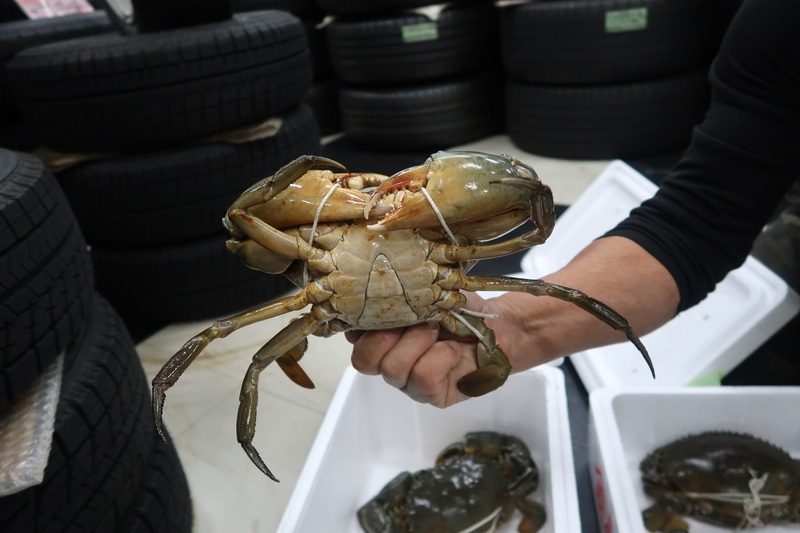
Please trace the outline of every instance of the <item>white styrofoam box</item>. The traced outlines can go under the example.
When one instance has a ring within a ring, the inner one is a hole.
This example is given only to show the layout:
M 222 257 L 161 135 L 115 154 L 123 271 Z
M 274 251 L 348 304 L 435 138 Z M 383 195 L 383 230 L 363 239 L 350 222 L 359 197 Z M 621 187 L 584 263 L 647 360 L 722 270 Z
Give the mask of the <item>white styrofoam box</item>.
M 384 485 L 402 471 L 414 471 L 432 467 L 438 452 L 470 431 L 490 430 L 517 436 L 527 444 L 540 472 L 540 484 L 533 497 L 547 508 L 547 520 L 540 533 L 581 531 L 563 372 L 555 367 L 542 367 L 512 375 L 505 384 L 493 393 L 441 409 L 415 402 L 377 377 L 363 376 L 349 367 L 345 372 L 320 429 L 278 529 L 279 533 L 316 531 L 361 532 L 356 515 L 357 509 L 377 494 Z M 498 531 L 514 531 L 521 516 L 517 511 L 513 520 Z
M 729 273 L 706 299 L 642 339 L 654 363 L 656 376 L 654 381 L 640 354 L 629 342 L 588 350 L 570 357 L 588 391 L 604 386 L 628 388 L 685 385 L 710 376 L 724 376 L 793 317 L 800 308 L 800 297 L 779 277 L 751 256 L 741 267 Z M 531 250 L 522 259 L 522 269 L 529 277 L 540 277 L 564 266 L 584 247 L 625 218 L 632 209 L 655 194 L 657 186 L 622 161 L 613 161 L 558 220 L 553 233 L 546 243 Z
M 652 501 L 643 491 L 639 469 L 640 462 L 653 450 L 684 436 L 715 430 L 745 432 L 769 441 L 785 450 L 793 457 L 800 458 L 800 426 L 795 422 L 800 408 L 800 387 L 675 387 L 677 388 L 626 390 L 605 388 L 592 391 L 590 398 L 589 461 L 596 507 L 603 533 L 624 533 L 644 531 L 640 512 L 652 505 Z M 691 533 L 721 533 L 729 530 L 689 519 Z M 797 531 L 797 524 L 792 526 L 772 525 L 758 530 L 766 533 Z

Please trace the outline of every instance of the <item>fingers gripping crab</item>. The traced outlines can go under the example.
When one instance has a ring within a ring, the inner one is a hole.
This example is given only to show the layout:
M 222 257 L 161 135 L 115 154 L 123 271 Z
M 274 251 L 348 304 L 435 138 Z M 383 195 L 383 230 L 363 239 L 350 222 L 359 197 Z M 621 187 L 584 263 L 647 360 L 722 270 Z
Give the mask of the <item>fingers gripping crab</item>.
M 606 305 L 578 291 L 539 280 L 518 279 L 501 276 L 467 276 L 467 272 L 478 260 L 503 256 L 543 243 L 550 236 L 555 220 L 552 192 L 529 166 L 510 157 L 473 152 L 437 152 L 422 164 L 390 176 L 349 172 L 338 162 L 318 156 L 302 156 L 245 191 L 231 206 L 222 221 L 231 234 L 226 246 L 250 267 L 268 273 L 282 273 L 300 288 L 300 292 L 219 321 L 188 341 L 164 366 L 153 380 L 153 409 L 156 426 L 162 434 L 162 413 L 165 393 L 210 342 L 251 324 L 311 306 L 310 310 L 281 330 L 254 355 L 243 382 L 236 428 L 238 441 L 259 469 L 277 482 L 254 446 L 259 374 L 274 361 L 293 382 L 312 389 L 313 383 L 297 363 L 307 347 L 307 335 L 328 336 L 352 329 L 384 329 L 435 321 L 454 334 L 477 337 L 477 369 L 458 381 L 459 391 L 471 397 L 485 394 L 503 385 L 512 368 L 482 317 L 463 308 L 467 298 L 459 291 L 500 290 L 525 292 L 538 296 L 549 296 L 571 302 L 628 336 L 645 358 L 652 372 L 651 358 L 625 319 Z M 531 219 L 535 229 L 504 241 L 487 243 Z

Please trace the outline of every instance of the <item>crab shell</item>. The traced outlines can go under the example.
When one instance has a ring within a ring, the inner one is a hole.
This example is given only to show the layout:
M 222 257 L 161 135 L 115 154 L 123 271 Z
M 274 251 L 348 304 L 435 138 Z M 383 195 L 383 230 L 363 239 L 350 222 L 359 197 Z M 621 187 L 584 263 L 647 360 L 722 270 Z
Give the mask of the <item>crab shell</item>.
M 800 463 L 779 447 L 750 435 L 730 432 L 708 432 L 685 437 L 654 450 L 641 462 L 640 467 L 645 493 L 653 497 L 670 495 L 679 499 L 689 494 L 750 493 L 749 484 L 754 477 L 767 474 L 765 485 L 759 490 L 760 494 L 786 496 L 790 498 L 789 506 L 778 511 L 776 518 L 783 516 L 782 520 L 800 521 Z M 696 518 L 712 523 L 735 526 L 741 523 L 743 515 L 742 505 L 709 500 L 703 504 L 703 516 L 691 514 Z M 762 515 L 762 520 L 771 518 L 767 513 Z

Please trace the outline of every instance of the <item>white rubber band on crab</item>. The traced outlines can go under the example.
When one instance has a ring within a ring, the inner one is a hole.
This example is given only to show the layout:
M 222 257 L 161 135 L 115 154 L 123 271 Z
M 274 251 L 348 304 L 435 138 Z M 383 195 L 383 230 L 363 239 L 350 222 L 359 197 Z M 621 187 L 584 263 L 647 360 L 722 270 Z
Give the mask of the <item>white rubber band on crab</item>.
M 491 513 L 487 516 L 481 520 L 470 526 L 458 532 L 459 533 L 472 533 L 478 530 L 487 524 L 491 523 L 491 528 L 486 533 L 492 533 L 494 532 L 501 513 L 502 511 L 502 507 L 498 507 Z
M 684 494 L 689 498 L 710 500 L 725 503 L 741 503 L 744 515 L 743 519 L 737 527 L 736 531 L 740 531 L 744 525 L 759 527 L 764 525 L 761 521 L 762 506 L 778 505 L 788 503 L 789 495 L 779 495 L 759 494 L 764 486 L 769 474 L 767 473 L 758 478 L 756 472 L 751 470 L 752 479 L 747 483 L 751 493 L 710 493 L 688 492 Z
M 482 318 L 497 318 L 498 316 L 497 314 L 493 313 L 484 313 L 467 309 L 461 309 L 461 312 L 465 314 Z
M 337 183 L 333 183 L 331 187 L 325 194 L 321 200 L 317 208 L 313 222 L 310 235 L 308 241 L 309 244 L 313 244 L 313 240 L 316 235 L 316 230 L 321 213 L 328 200 L 332 195 L 336 189 L 341 186 Z
M 453 244 L 458 244 L 454 234 L 452 233 L 440 211 L 434 202 L 428 191 L 424 188 L 421 189 L 421 191 L 426 198 L 440 222 L 443 228 L 446 232 L 450 239 Z
M 460 314 L 450 310 L 450 314 L 459 321 L 471 331 L 480 341 L 485 342 L 485 336 L 473 326 L 463 317 Z

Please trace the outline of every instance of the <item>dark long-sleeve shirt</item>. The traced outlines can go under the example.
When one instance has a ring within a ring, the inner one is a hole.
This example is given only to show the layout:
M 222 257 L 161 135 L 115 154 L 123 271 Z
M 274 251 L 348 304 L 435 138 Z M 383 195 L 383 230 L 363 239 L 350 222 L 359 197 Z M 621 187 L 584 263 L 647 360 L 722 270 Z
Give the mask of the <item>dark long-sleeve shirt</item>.
M 679 310 L 689 308 L 703 299 L 726 274 L 743 263 L 755 238 L 800 172 L 800 0 L 748 0 L 742 6 L 730 26 L 710 70 L 712 91 L 710 107 L 702 123 L 695 128 L 689 148 L 676 166 L 664 179 L 656 196 L 633 211 L 630 216 L 607 234 L 624 236 L 640 244 L 666 267 L 677 282 L 681 298 Z

